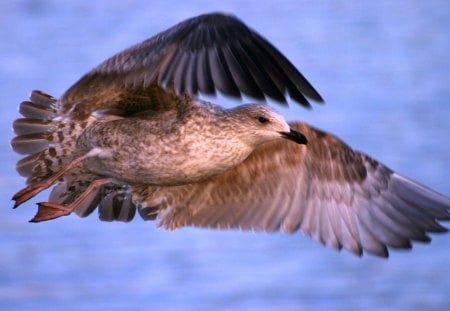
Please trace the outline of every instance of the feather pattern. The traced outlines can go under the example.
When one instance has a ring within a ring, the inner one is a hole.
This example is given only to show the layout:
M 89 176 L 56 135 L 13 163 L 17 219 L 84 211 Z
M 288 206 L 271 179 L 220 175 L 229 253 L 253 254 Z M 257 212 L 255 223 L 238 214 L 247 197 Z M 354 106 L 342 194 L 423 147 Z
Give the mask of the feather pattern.
M 235 17 L 218 13 L 197 16 L 182 22 L 157 35 L 119 53 L 104 62 L 83 77 L 64 94 L 61 100 L 62 109 L 60 113 L 64 114 L 70 111 L 73 117 L 79 119 L 87 118 L 92 111 L 115 108 L 122 109 L 120 98 L 136 89 L 149 94 L 156 85 L 166 91 L 172 90 L 177 94 L 186 94 L 194 97 L 200 93 L 214 95 L 217 90 L 226 95 L 238 98 L 243 94 L 262 100 L 268 97 L 285 104 L 287 95 L 304 107 L 311 107 L 307 98 L 319 102 L 323 101 L 320 95 L 294 66 L 269 42 Z M 147 108 L 152 110 L 152 102 L 148 101 Z
M 384 257 L 388 256 L 388 248 L 411 248 L 411 241 L 430 242 L 428 234 L 448 231 L 437 221 L 450 220 L 450 200 L 393 172 L 388 168 L 365 155 L 355 151 L 336 138 L 302 123 L 295 123 L 290 126 L 308 136 L 308 146 L 298 145 L 283 141 L 268 143 L 255 150 L 247 160 L 224 174 L 203 182 L 182 186 L 153 189 L 145 195 L 140 195 L 141 190 L 132 188 L 135 200 L 142 203 L 148 200 L 158 203 L 160 226 L 171 230 L 186 226 L 193 226 L 224 229 L 229 228 L 272 232 L 280 229 L 289 234 L 299 230 L 323 244 L 339 250 L 343 247 L 358 255 L 366 252 Z M 155 204 L 150 205 L 155 211 Z

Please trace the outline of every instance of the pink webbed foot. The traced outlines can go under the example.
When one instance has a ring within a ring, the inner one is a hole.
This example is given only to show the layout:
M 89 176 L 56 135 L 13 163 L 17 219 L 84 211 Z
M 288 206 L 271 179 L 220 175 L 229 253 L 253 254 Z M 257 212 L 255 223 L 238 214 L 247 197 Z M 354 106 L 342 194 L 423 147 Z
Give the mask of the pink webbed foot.
M 99 189 L 103 186 L 112 182 L 112 179 L 99 179 L 92 182 L 87 188 L 76 200 L 71 203 L 67 205 L 60 204 L 51 202 L 44 202 L 38 203 L 38 210 L 36 214 L 29 222 L 40 222 L 55 219 L 64 216 L 70 215 L 73 211 L 79 207 L 87 205 L 97 205 L 99 201 Z
M 69 206 L 64 206 L 59 204 L 48 202 L 40 202 L 42 203 L 38 203 L 38 210 L 36 214 L 30 221 L 31 222 L 40 222 L 50 220 L 64 216 L 70 215 L 74 208 L 73 208 Z

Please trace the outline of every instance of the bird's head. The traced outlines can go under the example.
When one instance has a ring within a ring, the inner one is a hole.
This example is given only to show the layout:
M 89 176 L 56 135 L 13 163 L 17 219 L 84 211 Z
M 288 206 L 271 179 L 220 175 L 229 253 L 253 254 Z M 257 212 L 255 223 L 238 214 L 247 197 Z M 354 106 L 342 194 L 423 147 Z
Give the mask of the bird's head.
M 231 120 L 235 129 L 241 133 L 247 143 L 253 145 L 257 145 L 277 139 L 281 138 L 290 140 L 300 144 L 307 144 L 307 138 L 301 133 L 291 128 L 290 127 L 282 115 L 281 115 L 265 103 L 258 103 L 254 104 L 247 104 L 228 110 L 228 113 L 231 117 L 227 119 Z

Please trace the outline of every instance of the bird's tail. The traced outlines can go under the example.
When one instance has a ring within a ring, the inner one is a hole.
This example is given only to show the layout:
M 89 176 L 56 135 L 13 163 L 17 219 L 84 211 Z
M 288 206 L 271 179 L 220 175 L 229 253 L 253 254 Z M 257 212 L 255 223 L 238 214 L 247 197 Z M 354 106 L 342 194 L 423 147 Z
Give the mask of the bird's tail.
M 74 158 L 75 145 L 78 137 L 88 124 L 88 122 L 84 122 L 65 120 L 58 118 L 58 101 L 51 96 L 40 91 L 32 91 L 29 101 L 25 101 L 20 104 L 19 110 L 23 118 L 16 119 L 13 125 L 14 131 L 16 135 L 11 142 L 12 147 L 14 151 L 26 156 L 17 162 L 16 168 L 19 174 L 27 178 L 27 184 L 29 184 L 40 181 L 56 173 Z
M 32 91 L 29 101 L 21 102 L 19 110 L 23 118 L 16 119 L 12 126 L 16 135 L 11 142 L 14 151 L 26 156 L 17 162 L 16 169 L 20 175 L 27 178 L 27 185 L 39 182 L 57 173 L 76 158 L 80 156 L 77 152 L 76 143 L 78 138 L 86 128 L 95 118 L 91 117 L 84 121 L 75 120 L 68 118 L 62 118 L 59 114 L 60 109 L 58 101 L 51 96 L 40 91 Z M 110 185 L 99 188 L 78 205 L 75 211 L 78 215 L 84 217 L 88 215 L 99 205 L 100 219 L 108 221 L 118 220 L 127 222 L 133 218 L 135 211 L 134 205 L 131 201 L 131 195 L 127 186 L 119 185 Z M 66 205 L 73 202 L 88 188 L 91 183 L 100 177 L 80 166 L 66 173 L 54 186 L 49 197 L 49 202 Z
M 19 111 L 23 118 L 16 119 L 13 124 L 14 131 L 17 136 L 12 139 L 11 144 L 14 151 L 25 156 L 17 162 L 16 169 L 20 175 L 27 178 L 26 184 L 30 185 L 41 181 L 57 173 L 76 157 L 76 142 L 81 133 L 88 126 L 89 121 L 80 121 L 61 118 L 58 114 L 59 108 L 59 102 L 51 96 L 40 91 L 32 91 L 29 101 L 22 102 L 19 107 Z M 49 201 L 62 204 L 70 203 L 95 179 L 90 173 L 82 174 L 81 168 L 70 172 L 58 181 L 51 194 Z

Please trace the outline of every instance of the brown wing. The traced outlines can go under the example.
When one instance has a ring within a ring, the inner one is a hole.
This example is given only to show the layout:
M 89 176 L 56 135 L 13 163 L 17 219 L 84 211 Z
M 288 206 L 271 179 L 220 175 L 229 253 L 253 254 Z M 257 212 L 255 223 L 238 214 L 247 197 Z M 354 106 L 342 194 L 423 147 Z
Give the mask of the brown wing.
M 311 106 L 305 97 L 321 102 L 322 98 L 296 68 L 270 43 L 236 18 L 231 16 L 216 13 L 203 15 L 189 19 L 155 36 L 112 57 L 84 76 L 62 96 L 63 112 L 72 111 L 84 116 L 95 110 L 109 108 L 120 108 L 129 103 L 128 97 L 142 97 L 152 91 L 149 87 L 157 85 L 165 90 L 172 89 L 178 94 L 196 95 L 200 92 L 206 94 L 215 94 L 216 89 L 227 96 L 239 97 L 244 94 L 262 101 L 266 96 L 282 103 L 286 103 L 286 93 L 295 101 L 306 107 Z
M 365 251 L 381 256 L 388 256 L 387 247 L 398 248 L 411 248 L 411 240 L 430 241 L 426 233 L 447 231 L 436 221 L 450 219 L 450 200 L 393 172 L 381 164 L 360 153 L 354 151 L 334 137 L 314 129 L 305 124 L 290 125 L 307 136 L 309 143 L 305 146 L 283 141 L 266 144 L 258 149 L 243 163 L 227 173 L 202 183 L 161 189 L 135 188 L 135 197 L 144 197 L 148 200 L 141 203 L 141 216 L 153 219 L 158 212 L 162 227 L 174 229 L 184 226 L 193 226 L 224 229 L 229 228 L 272 232 L 280 229 L 290 234 L 298 230 L 324 244 L 339 249 L 343 247 L 358 255 Z

